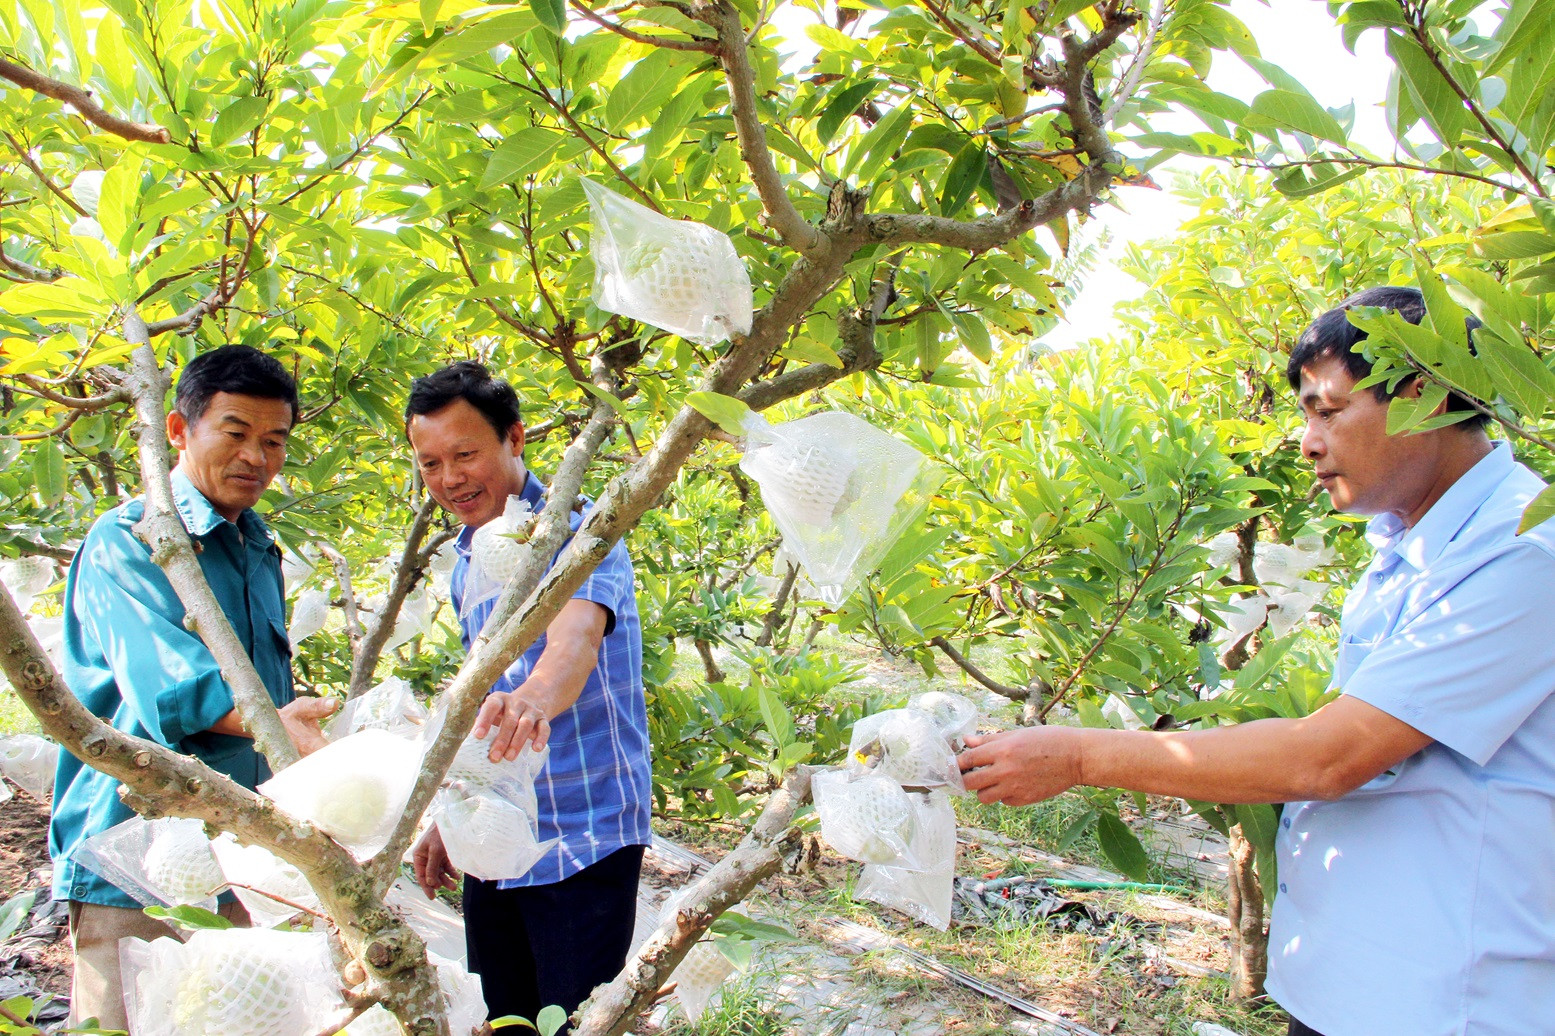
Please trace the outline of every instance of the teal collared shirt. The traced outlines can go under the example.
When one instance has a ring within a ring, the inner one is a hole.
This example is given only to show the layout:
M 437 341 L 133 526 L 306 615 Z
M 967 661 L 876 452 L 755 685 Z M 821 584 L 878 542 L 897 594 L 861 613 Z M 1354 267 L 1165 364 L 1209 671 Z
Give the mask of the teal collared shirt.
M 72 561 L 66 588 L 63 678 L 86 707 L 122 732 L 151 740 L 197 758 L 249 788 L 268 778 L 269 770 L 250 739 L 209 732 L 209 728 L 234 708 L 232 695 L 206 645 L 183 625 L 185 610 L 167 578 L 131 527 L 144 515 L 144 499 L 136 498 L 99 517 Z M 261 518 L 246 509 L 234 524 L 221 517 L 179 469 L 172 476 L 174 502 L 195 544 L 204 575 L 277 706 L 292 701 L 293 693 L 279 548 Z M 87 838 L 129 818 L 133 812 L 118 799 L 119 783 L 62 751 L 57 772 L 49 838 L 55 898 L 126 907 L 139 906 L 133 899 L 72 859 L 73 851 Z

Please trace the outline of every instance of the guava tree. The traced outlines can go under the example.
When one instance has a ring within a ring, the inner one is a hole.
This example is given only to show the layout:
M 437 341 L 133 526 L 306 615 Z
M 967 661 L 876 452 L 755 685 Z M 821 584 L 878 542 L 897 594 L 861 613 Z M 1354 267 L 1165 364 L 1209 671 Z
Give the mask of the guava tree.
M 270 504 L 282 536 L 320 564 L 338 554 L 341 598 L 350 603 L 352 565 L 393 554 L 371 622 L 348 627 L 352 658 L 319 665 L 320 683 L 358 692 L 370 683 L 395 612 L 428 560 L 434 526 L 396 440 L 405 381 L 454 355 L 479 354 L 506 373 L 535 408 L 556 495 L 575 497 L 611 435 L 631 462 L 592 482 L 599 503 L 548 574 L 541 570 L 567 534 L 560 507 L 540 526 L 495 618 L 446 687 L 449 720 L 428 753 L 408 810 L 386 849 L 367 863 L 194 761 L 110 730 L 71 697 L 8 596 L 0 605 L 6 675 L 48 734 L 123 784 L 128 802 L 147 815 L 190 815 L 273 851 L 309 876 L 338 935 L 358 1008 L 381 1001 L 419 1035 L 446 1029 L 422 944 L 381 898 L 491 680 L 542 631 L 594 563 L 659 499 L 714 426 L 684 400 L 690 388 L 762 409 L 871 369 L 930 379 L 957 345 L 990 356 L 988 325 L 1019 336 L 1051 301 L 1039 275 L 1049 261 L 1028 232 L 1094 206 L 1130 171 L 1108 127 L 1135 124 L 1194 89 L 1232 19 L 1212 2 L 1158 6 L 1150 16 L 1118 2 L 1009 8 L 935 3 L 816 11 L 817 58 L 800 70 L 784 66 L 768 8 L 719 2 L 608 9 L 543 0 L 520 6 L 429 0 L 414 4 L 24 0 L 0 13 L 1 126 L 9 154 L 0 176 L 0 346 L 4 351 L 7 549 L 62 556 L 100 509 L 135 491 L 149 500 L 142 532 L 226 674 L 245 723 L 276 770 L 292 761 L 269 701 L 203 582 L 170 500 L 161 425 L 170 377 L 182 358 L 224 340 L 270 345 L 297 372 L 308 404 L 292 464 Z M 591 307 L 583 174 L 663 211 L 731 230 L 757 289 L 751 332 L 710 349 Z M 798 773 L 699 893 L 582 1012 L 578 1032 L 621 1032 L 712 918 L 775 867 L 805 782 Z

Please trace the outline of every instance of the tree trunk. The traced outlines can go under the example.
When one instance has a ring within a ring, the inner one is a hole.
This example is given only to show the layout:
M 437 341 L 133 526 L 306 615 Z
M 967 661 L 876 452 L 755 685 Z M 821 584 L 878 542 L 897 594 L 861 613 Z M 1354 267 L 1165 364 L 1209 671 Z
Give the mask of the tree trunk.
M 711 644 L 705 640 L 698 638 L 694 640 L 694 645 L 704 667 L 706 677 L 709 683 L 720 683 L 726 679 L 726 674 L 717 663 L 714 657 Z
M 1229 973 L 1234 994 L 1244 1000 L 1263 996 L 1268 963 L 1268 930 L 1265 919 L 1265 897 L 1255 869 L 1256 851 L 1251 841 L 1245 837 L 1239 824 L 1229 828 L 1229 882 L 1228 915 L 1232 930 Z

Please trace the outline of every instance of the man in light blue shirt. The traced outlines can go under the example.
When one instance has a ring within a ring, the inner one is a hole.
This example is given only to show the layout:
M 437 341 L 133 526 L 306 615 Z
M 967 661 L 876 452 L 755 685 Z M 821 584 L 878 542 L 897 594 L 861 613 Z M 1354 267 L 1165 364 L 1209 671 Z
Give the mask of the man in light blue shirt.
M 576 592 L 544 634 L 492 687 L 471 732 L 491 742 L 490 758 L 516 758 L 520 750 L 550 746 L 548 761 L 536 778 L 540 839 L 558 839 L 554 849 L 525 874 L 491 882 L 464 876 L 463 899 L 469 967 L 479 975 L 490 1017 L 515 1014 L 533 1020 L 541 1008 L 555 1004 L 572 1013 L 596 985 L 614 977 L 626 962 L 636 915 L 638 880 L 643 850 L 650 842 L 650 764 L 641 656 L 642 644 L 632 568 L 624 544 L 618 543 Z M 430 495 L 462 522 L 450 590 L 468 651 L 496 604 L 471 568 L 471 543 L 477 529 L 502 516 L 510 496 L 518 496 L 537 513 L 547 507 L 546 489 L 523 464 L 524 431 L 514 390 L 477 363 L 464 360 L 414 382 L 406 411 L 407 433 Z M 418 881 L 429 897 L 440 887 L 458 887 L 436 826 L 416 845 L 414 864 Z M 574 510 L 568 520 L 575 531 L 584 515 Z
M 316 722 L 334 708 L 331 701 L 293 698 L 279 553 L 270 532 L 252 509 L 281 466 L 297 407 L 296 384 L 276 360 L 247 346 L 225 346 L 191 359 L 179 379 L 173 411 L 167 417 L 167 437 L 180 456 L 171 477 L 174 503 L 195 546 L 204 576 L 270 694 L 298 750 L 305 753 L 323 744 Z M 230 690 L 206 644 L 184 625 L 184 607 L 145 543 L 132 530 L 144 514 L 145 500 L 140 496 L 101 515 L 71 562 L 65 597 L 63 678 L 82 704 L 119 730 L 192 755 L 251 789 L 270 773 L 237 716 Z M 80 843 L 132 816 L 119 797 L 120 783 L 61 752 L 56 779 L 49 839 L 55 899 L 68 901 L 74 961 L 72 1025 L 94 1016 L 107 1028 L 126 1027 L 118 962 L 118 940 L 128 935 L 148 940 L 174 935 L 171 928 L 144 915 L 135 900 L 74 860 Z
M 1301 447 L 1336 509 L 1374 516 L 1366 534 L 1378 552 L 1345 604 L 1334 682 L 1341 696 L 1306 718 L 1175 733 L 1038 728 L 971 739 L 962 759 L 969 787 L 985 801 L 1025 804 L 1083 784 L 1225 802 L 1285 802 L 1278 841 L 1280 883 L 1271 925 L 1269 993 L 1292 1014 L 1291 1036 L 1532 1036 L 1555 1028 L 1555 797 L 1555 520 L 1516 534 L 1523 510 L 1544 485 L 1503 443 L 1491 443 L 1479 418 L 1411 435 L 1386 434 L 1387 395 L 1353 386 L 1371 370 L 1344 310 L 1356 305 L 1387 308 L 1418 324 L 1425 314 L 1418 291 L 1392 288 L 1365 291 L 1318 319 L 1298 340 L 1287 370 L 1308 421 Z M 1423 384 L 1415 378 L 1399 384 L 1398 395 L 1418 396 Z M 1443 408 L 1466 409 L 1468 403 L 1450 396 Z

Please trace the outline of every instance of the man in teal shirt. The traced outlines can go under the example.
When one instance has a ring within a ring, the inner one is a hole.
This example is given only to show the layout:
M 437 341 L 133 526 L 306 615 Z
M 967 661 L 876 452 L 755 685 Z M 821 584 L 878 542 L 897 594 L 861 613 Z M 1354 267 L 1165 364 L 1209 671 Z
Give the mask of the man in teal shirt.
M 330 699 L 294 700 L 279 551 L 265 523 L 251 510 L 282 465 L 298 406 L 295 382 L 275 359 L 247 346 L 227 345 L 194 358 L 181 375 L 166 434 L 180 458 L 171 478 L 176 509 L 194 542 L 205 577 L 268 690 L 296 746 L 305 754 L 323 743 L 316 723 L 334 708 Z M 238 717 L 230 691 L 206 645 L 183 624 L 185 607 L 133 528 L 145 512 L 143 496 L 107 511 L 97 520 L 74 558 L 66 587 L 64 679 L 83 704 L 117 729 L 198 758 L 250 789 L 270 775 Z M 167 926 L 143 915 L 136 901 L 72 859 L 81 842 L 133 815 L 119 799 L 120 783 L 61 752 L 49 838 L 55 899 L 68 901 L 74 960 L 72 1025 L 94 1016 L 107 1028 L 127 1026 L 118 966 L 118 940 L 128 935 L 149 940 L 174 934 Z

